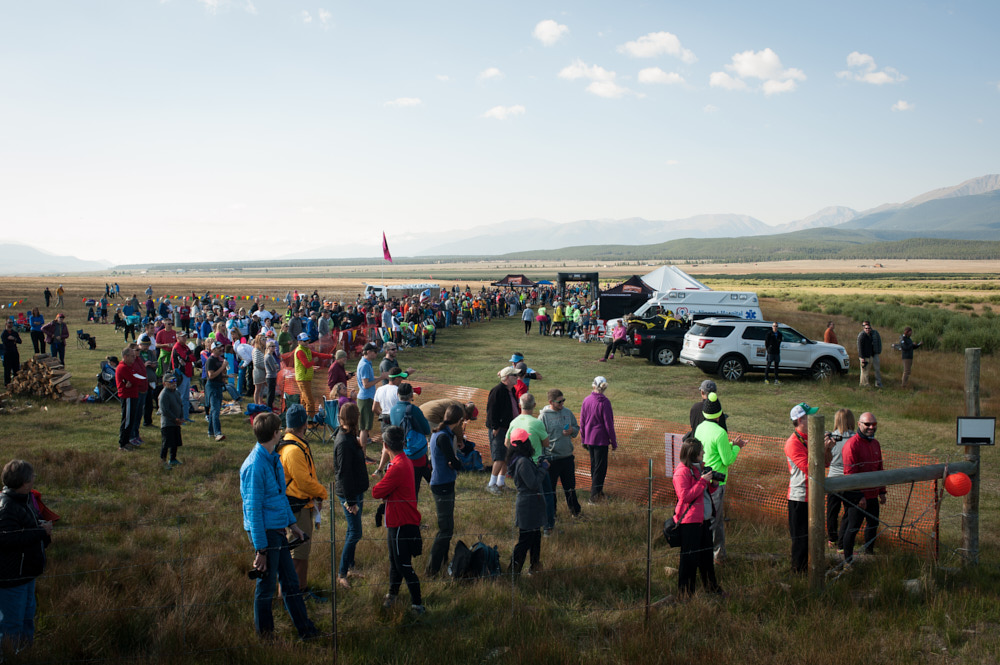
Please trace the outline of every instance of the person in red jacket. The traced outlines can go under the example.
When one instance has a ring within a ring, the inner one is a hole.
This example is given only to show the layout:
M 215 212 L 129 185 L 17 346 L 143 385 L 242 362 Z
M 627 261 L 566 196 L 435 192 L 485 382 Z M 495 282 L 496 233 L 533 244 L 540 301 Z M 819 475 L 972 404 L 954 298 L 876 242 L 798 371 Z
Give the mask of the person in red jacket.
M 393 456 L 384 476 L 372 489 L 372 496 L 385 502 L 385 523 L 388 533 L 387 541 L 389 553 L 389 593 L 385 596 L 383 607 L 389 608 L 396 602 L 402 581 L 406 581 L 411 599 L 411 611 L 419 615 L 425 613 L 426 609 L 422 604 L 420 583 L 412 564 L 411 557 L 423 553 L 420 529 L 421 516 L 417 508 L 413 464 L 404 453 L 405 436 L 401 427 L 388 426 L 383 433 L 383 443 Z
M 792 571 L 798 573 L 806 572 L 808 564 L 808 417 L 820 410 L 803 402 L 792 407 L 790 414 L 794 427 L 792 435 L 787 439 L 784 448 L 790 476 L 788 495 L 788 520 L 791 543 L 791 557 Z M 825 467 L 829 467 L 832 457 L 833 439 L 828 433 L 824 440 Z
M 134 342 L 129 345 L 133 352 L 133 380 L 136 384 L 137 399 L 135 405 L 136 412 L 135 416 L 133 429 L 130 434 L 130 444 L 137 446 L 142 445 L 144 442 L 141 437 L 140 432 L 140 426 L 145 407 L 145 402 L 149 397 L 148 377 L 145 362 L 139 353 L 139 349 L 137 344 Z
M 886 488 L 882 486 L 854 492 L 846 492 L 844 496 L 845 502 L 848 506 L 846 519 L 841 522 L 841 539 L 844 550 L 844 559 L 847 564 L 853 562 L 853 553 L 856 536 L 860 529 L 862 520 L 866 521 L 863 549 L 868 555 L 874 553 L 874 542 L 878 530 L 880 506 L 886 503 Z M 844 470 L 845 475 L 884 470 L 880 444 L 875 437 L 877 426 L 877 419 L 871 412 L 865 412 L 860 417 L 858 423 L 858 432 L 845 444 L 843 452 Z
M 121 402 L 121 420 L 119 434 L 119 449 L 124 452 L 132 450 L 136 445 L 130 441 L 132 431 L 139 419 L 138 396 L 139 378 L 135 376 L 134 360 L 135 362 L 134 352 L 129 346 L 122 351 L 122 357 L 115 371 L 115 377 L 118 395 Z

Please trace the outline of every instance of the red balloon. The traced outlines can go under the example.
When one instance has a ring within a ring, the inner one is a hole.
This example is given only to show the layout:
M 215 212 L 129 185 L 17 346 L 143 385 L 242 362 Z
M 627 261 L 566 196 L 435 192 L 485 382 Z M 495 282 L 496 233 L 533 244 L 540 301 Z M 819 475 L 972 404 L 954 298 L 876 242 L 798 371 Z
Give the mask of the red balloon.
M 944 486 L 947 492 L 953 496 L 958 497 L 968 494 L 971 489 L 971 480 L 967 474 L 960 472 L 948 474 L 944 481 Z

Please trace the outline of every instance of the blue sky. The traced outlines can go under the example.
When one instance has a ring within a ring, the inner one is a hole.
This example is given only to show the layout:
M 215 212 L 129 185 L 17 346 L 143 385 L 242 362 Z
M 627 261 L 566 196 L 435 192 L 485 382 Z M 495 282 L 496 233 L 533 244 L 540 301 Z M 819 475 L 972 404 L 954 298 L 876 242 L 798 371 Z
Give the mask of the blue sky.
M 833 204 L 865 209 L 999 170 L 1000 2 L 503 2 L 297 2 L 293 0 L 38 0 L 0 3 L 0 209 L 4 241 L 26 242 L 55 253 L 115 261 L 268 258 L 300 250 L 301 244 L 370 243 L 376 257 L 383 229 L 396 256 L 407 253 L 391 239 L 402 232 L 457 229 L 533 217 L 559 222 L 601 218 L 677 219 L 703 213 L 745 213 L 772 225 L 799 219 Z

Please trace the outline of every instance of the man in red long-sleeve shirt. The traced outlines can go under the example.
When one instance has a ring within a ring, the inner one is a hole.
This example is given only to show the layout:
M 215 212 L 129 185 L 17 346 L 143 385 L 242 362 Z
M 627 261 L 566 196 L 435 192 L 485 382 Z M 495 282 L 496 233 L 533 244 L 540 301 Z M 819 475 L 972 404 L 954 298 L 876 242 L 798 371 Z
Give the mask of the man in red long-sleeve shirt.
M 866 554 L 874 553 L 874 541 L 878 531 L 880 506 L 886 503 L 886 488 L 883 486 L 845 493 L 844 499 L 848 506 L 847 515 L 841 526 L 841 544 L 843 548 L 845 561 L 849 563 L 853 561 L 853 553 L 856 536 L 860 529 L 862 520 L 866 521 L 863 549 Z M 860 417 L 858 423 L 858 431 L 845 445 L 843 450 L 844 474 L 848 475 L 883 470 L 883 462 L 880 444 L 875 438 L 877 419 L 871 412 L 865 412 Z
M 390 570 L 389 575 L 390 588 L 383 605 L 388 608 L 396 601 L 402 581 L 406 581 L 411 598 L 411 611 L 420 615 L 426 611 L 422 603 L 420 583 L 412 565 L 411 557 L 422 552 L 420 529 L 421 516 L 417 508 L 413 464 L 404 453 L 405 436 L 402 427 L 388 426 L 383 433 L 383 443 L 393 456 L 384 476 L 372 489 L 372 496 L 385 502 L 385 524 L 387 528 Z
M 139 379 L 134 376 L 135 369 L 134 364 L 135 359 L 134 352 L 129 346 L 122 351 L 122 357 L 116 369 L 115 374 L 118 396 L 121 402 L 121 419 L 119 435 L 119 450 L 124 451 L 130 451 L 134 446 L 130 439 L 139 417 L 137 405 L 138 399 Z

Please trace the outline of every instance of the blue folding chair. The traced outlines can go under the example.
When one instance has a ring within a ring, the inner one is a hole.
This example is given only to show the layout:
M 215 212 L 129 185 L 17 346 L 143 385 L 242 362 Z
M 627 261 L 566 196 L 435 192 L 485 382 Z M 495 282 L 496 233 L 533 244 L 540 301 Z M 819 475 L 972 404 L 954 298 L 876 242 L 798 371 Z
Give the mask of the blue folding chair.
M 329 441 L 332 442 L 339 429 L 339 404 L 338 400 L 334 400 L 324 399 L 324 412 L 325 416 L 323 436 L 321 440 L 325 443 Z

